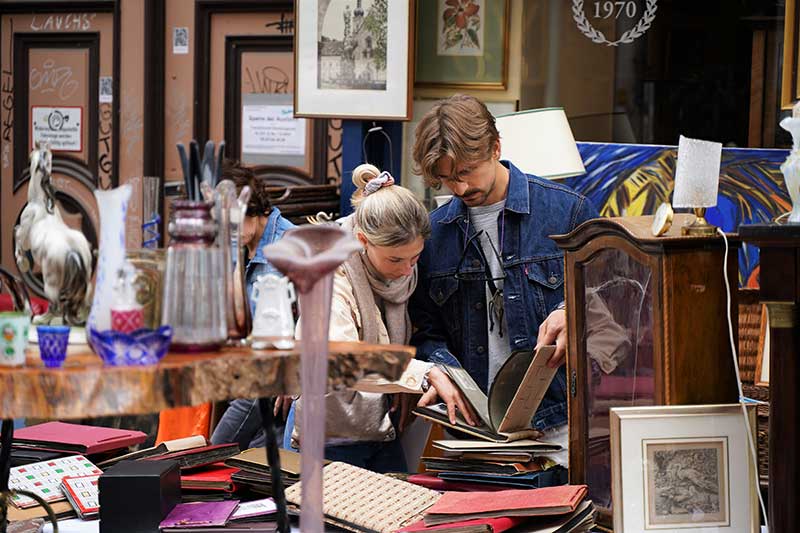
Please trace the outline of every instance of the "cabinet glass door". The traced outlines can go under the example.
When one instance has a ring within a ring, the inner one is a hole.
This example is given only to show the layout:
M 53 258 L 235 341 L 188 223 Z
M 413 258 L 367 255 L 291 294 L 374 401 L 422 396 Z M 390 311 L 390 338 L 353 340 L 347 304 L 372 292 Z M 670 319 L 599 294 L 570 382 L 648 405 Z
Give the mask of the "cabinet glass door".
M 583 337 L 582 357 L 587 357 L 585 391 L 588 438 L 586 453 L 586 482 L 589 487 L 589 498 L 601 509 L 611 509 L 611 487 L 609 409 L 615 407 L 653 405 L 655 396 L 653 321 L 653 270 L 619 249 L 603 249 L 582 265 L 584 282 Z

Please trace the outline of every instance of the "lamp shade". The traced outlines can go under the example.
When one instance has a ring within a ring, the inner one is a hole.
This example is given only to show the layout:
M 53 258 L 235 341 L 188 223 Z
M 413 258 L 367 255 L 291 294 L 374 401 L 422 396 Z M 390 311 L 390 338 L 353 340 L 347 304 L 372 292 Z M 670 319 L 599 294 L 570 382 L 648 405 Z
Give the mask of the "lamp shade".
M 565 178 L 586 173 L 563 108 L 542 108 L 499 116 L 495 119 L 501 140 L 501 158 L 509 160 L 521 170 L 526 173 L 549 179 Z
M 716 206 L 717 202 L 721 157 L 722 144 L 718 143 L 687 138 L 680 135 L 677 159 L 673 200 L 673 207 L 682 208 L 704 208 Z

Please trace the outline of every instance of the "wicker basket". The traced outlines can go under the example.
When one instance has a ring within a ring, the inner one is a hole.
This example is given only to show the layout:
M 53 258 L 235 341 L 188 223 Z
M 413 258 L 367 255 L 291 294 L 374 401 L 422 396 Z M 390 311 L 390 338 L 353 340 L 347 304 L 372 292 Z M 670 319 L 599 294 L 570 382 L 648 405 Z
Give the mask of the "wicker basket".
M 760 482 L 765 485 L 768 481 L 769 439 L 768 429 L 769 427 L 769 404 L 757 406 L 757 437 L 758 459 L 758 469 Z M 752 385 L 744 384 L 743 389 L 745 396 L 757 400 L 767 402 L 769 401 L 769 388 L 764 386 Z

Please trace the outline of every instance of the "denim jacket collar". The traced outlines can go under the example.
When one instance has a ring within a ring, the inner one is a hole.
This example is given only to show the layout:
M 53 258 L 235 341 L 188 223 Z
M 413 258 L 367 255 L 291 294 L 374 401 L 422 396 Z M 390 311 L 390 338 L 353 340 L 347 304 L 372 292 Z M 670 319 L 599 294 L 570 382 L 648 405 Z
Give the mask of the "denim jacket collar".
M 281 217 L 280 211 L 277 207 L 273 207 L 268 217 L 266 226 L 264 231 L 263 231 L 254 256 L 251 258 L 250 263 L 257 264 L 268 264 L 268 262 L 264 256 L 262 251 L 264 247 L 274 242 L 275 240 L 275 235 L 278 228 L 278 222 Z
M 505 206 L 505 210 L 525 214 L 530 214 L 529 190 L 527 176 L 509 161 L 504 160 L 500 162 L 509 170 L 509 182 Z M 440 222 L 442 224 L 449 224 L 462 218 L 466 218 L 467 212 L 467 207 L 460 198 L 453 196 L 452 200 L 448 203 L 446 215 Z

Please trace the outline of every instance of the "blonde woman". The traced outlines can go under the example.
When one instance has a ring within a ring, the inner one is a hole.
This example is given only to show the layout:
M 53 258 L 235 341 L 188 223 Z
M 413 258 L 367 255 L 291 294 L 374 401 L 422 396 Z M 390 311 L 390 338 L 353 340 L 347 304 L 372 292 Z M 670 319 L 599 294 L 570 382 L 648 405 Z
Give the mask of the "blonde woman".
M 371 165 L 361 165 L 354 170 L 352 179 L 357 189 L 351 201 L 354 208 L 353 214 L 340 220 L 342 227 L 353 232 L 365 249 L 359 254 L 355 254 L 335 273 L 330 326 L 330 339 L 340 341 L 361 341 L 373 344 L 408 344 L 411 334 L 411 324 L 407 310 L 407 303 L 417 284 L 417 261 L 431 232 L 428 212 L 411 192 L 395 184 L 391 175 Z M 412 401 L 416 402 L 420 397 L 409 394 L 395 395 L 394 399 L 382 394 L 344 390 L 327 394 L 326 459 L 343 461 L 380 472 L 406 471 L 406 464 L 397 436 L 402 429 Z M 296 410 L 302 409 L 302 397 L 290 410 L 284 441 L 284 448 L 302 446 L 302 436 L 298 434 L 299 423 L 293 424 Z M 431 370 L 431 365 L 414 360 L 411 371 L 419 374 L 419 383 L 426 377 L 434 388 L 448 378 L 437 368 Z M 462 398 L 454 399 L 455 389 L 448 381 L 439 392 L 440 397 L 464 403 Z

